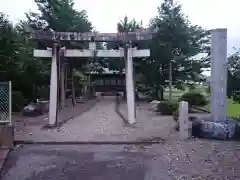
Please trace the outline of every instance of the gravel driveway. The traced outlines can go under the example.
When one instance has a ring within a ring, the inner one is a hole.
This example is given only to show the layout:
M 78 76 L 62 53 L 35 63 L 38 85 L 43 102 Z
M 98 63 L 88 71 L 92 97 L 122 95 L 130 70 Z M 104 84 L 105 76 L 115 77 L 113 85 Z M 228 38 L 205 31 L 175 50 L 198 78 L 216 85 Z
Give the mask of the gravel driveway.
M 213 142 L 197 140 L 198 141 L 180 142 L 167 142 L 166 144 L 150 145 L 146 146 L 140 145 L 72 145 L 65 146 L 47 145 L 29 145 L 15 150 L 11 152 L 4 169 L 2 179 L 5 180 L 79 180 L 123 180 L 175 180 L 179 179 L 186 180 L 203 180 L 236 180 L 240 179 L 240 161 L 239 157 L 240 145 L 232 142 Z

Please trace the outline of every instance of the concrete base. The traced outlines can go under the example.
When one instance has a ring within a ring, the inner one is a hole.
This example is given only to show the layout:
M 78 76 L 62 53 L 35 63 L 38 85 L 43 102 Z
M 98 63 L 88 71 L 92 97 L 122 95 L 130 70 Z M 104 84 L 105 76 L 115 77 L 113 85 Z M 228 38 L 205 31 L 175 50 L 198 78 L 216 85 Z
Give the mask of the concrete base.
M 57 127 L 59 125 L 55 124 L 54 125 L 52 124 L 47 124 L 43 126 L 43 129 L 53 129 Z
M 223 140 L 231 140 L 229 139 L 236 140 L 240 140 L 240 123 L 237 121 L 229 118 L 227 122 L 215 122 L 210 118 L 205 118 L 197 119 L 197 118 L 193 121 L 192 126 L 192 136 L 197 137 L 203 138 L 207 138 Z
M 13 126 L 5 125 L 7 124 L 4 124 L 0 125 L 0 147 L 3 148 L 13 148 L 14 136 L 14 130 Z

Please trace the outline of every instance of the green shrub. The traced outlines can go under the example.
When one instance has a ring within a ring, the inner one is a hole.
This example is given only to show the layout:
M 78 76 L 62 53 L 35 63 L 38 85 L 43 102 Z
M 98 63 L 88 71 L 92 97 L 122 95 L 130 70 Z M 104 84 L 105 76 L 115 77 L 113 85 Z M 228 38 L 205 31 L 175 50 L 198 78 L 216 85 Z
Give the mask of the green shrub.
M 21 111 L 24 106 L 26 105 L 27 101 L 24 97 L 22 93 L 19 91 L 12 91 L 12 110 L 13 112 L 17 112 Z
M 208 104 L 208 102 L 205 96 L 202 94 L 198 92 L 188 92 L 184 94 L 183 94 L 181 98 L 180 97 L 179 101 L 185 101 L 189 103 L 189 106 L 204 106 Z
M 240 91 L 235 91 L 232 96 L 233 97 L 233 101 L 239 103 L 240 103 Z
M 209 84 L 208 87 L 206 89 L 206 93 L 209 94 L 211 93 L 211 88 Z
M 173 114 L 178 108 L 178 104 L 174 102 L 167 101 L 163 101 L 159 103 L 157 107 L 157 111 L 161 113 L 163 115 L 173 115 Z
M 194 84 L 190 84 L 189 86 L 189 90 L 195 90 L 196 88 L 196 86 Z
M 49 96 L 50 90 L 48 87 L 42 87 L 37 89 L 36 97 L 40 99 L 49 100 Z

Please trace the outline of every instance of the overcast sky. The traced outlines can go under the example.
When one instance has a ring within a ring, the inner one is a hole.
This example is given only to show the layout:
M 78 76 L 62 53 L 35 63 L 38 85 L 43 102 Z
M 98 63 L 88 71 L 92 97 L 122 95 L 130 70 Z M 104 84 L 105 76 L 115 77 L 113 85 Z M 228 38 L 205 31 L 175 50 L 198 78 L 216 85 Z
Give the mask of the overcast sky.
M 126 15 L 139 21 L 142 20 L 145 25 L 147 25 L 150 19 L 156 15 L 157 11 L 157 6 L 160 6 L 161 0 L 90 0 L 75 0 L 75 8 L 79 10 L 85 9 L 88 13 L 89 19 L 94 25 L 96 29 L 101 32 L 112 32 L 116 31 L 116 23 Z M 205 28 L 209 29 L 218 28 L 228 28 L 228 52 L 232 52 L 232 47 L 240 48 L 240 24 L 238 18 L 240 17 L 240 13 L 239 9 L 240 5 L 240 0 L 174 0 L 182 4 L 183 9 L 184 13 L 188 16 L 190 21 L 194 24 L 200 25 Z M 0 11 L 6 13 L 14 23 L 20 19 L 24 19 L 25 17 L 24 13 L 30 10 L 35 11 L 37 10 L 36 6 L 32 0 L 8 0 L 4 1 L 2 0 L 0 7 Z

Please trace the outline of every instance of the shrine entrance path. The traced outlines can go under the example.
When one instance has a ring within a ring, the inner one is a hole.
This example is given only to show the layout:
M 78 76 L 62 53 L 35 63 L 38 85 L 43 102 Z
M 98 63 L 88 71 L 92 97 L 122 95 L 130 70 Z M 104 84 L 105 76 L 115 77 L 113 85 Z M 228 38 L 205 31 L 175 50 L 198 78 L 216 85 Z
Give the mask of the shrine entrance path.
M 20 148 L 17 148 L 11 152 L 4 167 L 2 179 L 7 180 L 14 180 L 18 179 L 25 180 L 40 180 L 44 179 L 49 180 L 121 180 L 163 180 L 184 179 L 188 180 L 195 179 L 215 179 L 219 180 L 223 179 L 236 180 L 240 179 L 240 170 L 239 172 L 240 163 L 239 159 L 240 155 L 240 144 L 235 142 L 223 141 L 225 142 L 217 141 L 193 140 L 195 141 L 170 141 L 164 144 L 144 145 L 75 145 L 26 145 Z
M 99 100 L 94 107 L 90 110 L 84 113 L 80 116 L 73 119 L 69 121 L 59 128 L 55 129 L 43 129 L 38 126 L 31 126 L 28 130 L 23 133 L 18 134 L 15 139 L 18 140 L 23 141 L 46 142 L 44 141 L 59 142 L 121 142 L 150 141 L 154 139 L 158 141 L 166 138 L 172 132 L 170 132 L 174 127 L 174 122 L 170 116 L 168 117 L 157 116 L 155 112 L 149 111 L 150 105 L 147 103 L 142 103 L 138 105 L 137 110 L 137 122 L 135 126 L 127 125 L 116 112 L 116 97 L 112 96 L 105 96 L 103 97 L 99 97 Z M 127 114 L 126 110 L 126 104 L 121 104 L 120 109 L 122 113 Z
M 161 180 L 184 179 L 240 179 L 240 143 L 225 141 L 219 141 L 195 139 L 187 141 L 178 141 L 178 133 L 170 133 L 169 131 L 174 123 L 171 117 L 162 117 L 148 110 L 150 104 L 142 103 L 137 106 L 137 122 L 136 127 L 132 127 L 126 126 L 121 118 L 116 114 L 114 97 L 102 97 L 95 107 L 81 116 L 69 121 L 59 129 L 43 130 L 39 128 L 31 126 L 32 135 L 21 136 L 26 140 L 41 141 L 114 141 L 126 141 L 144 139 L 155 136 L 168 139 L 163 143 L 157 144 L 144 144 L 98 145 L 54 145 L 26 145 L 14 148 L 10 154 L 3 169 L 2 175 L 2 179 L 7 180 L 35 180 L 46 179 L 50 180 L 77 179 L 102 180 L 100 179 L 121 180 L 119 179 L 131 180 L 135 179 L 142 180 L 148 180 L 157 179 Z M 121 113 L 126 114 L 126 106 L 123 101 L 120 105 Z

